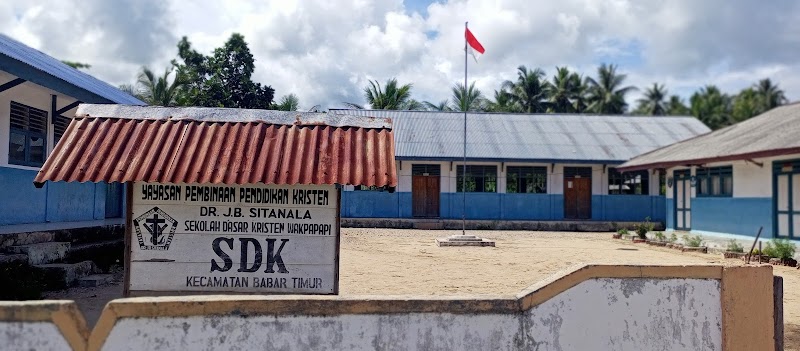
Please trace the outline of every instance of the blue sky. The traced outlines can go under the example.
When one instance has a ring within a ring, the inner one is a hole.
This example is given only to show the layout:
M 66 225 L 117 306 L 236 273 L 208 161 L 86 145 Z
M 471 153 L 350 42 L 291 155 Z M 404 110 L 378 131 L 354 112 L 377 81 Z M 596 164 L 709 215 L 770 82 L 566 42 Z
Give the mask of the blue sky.
M 413 85 L 412 97 L 419 100 L 440 101 L 449 97 L 452 84 L 463 81 L 463 24 L 465 20 L 487 50 L 477 64 L 470 64 L 470 79 L 489 97 L 505 79 L 515 79 L 517 66 L 541 67 L 551 78 L 557 66 L 565 66 L 592 77 L 600 63 L 613 63 L 628 77 L 626 83 L 644 88 L 656 82 L 686 99 L 693 91 L 712 83 L 731 95 L 765 77 L 775 80 L 792 101 L 800 97 L 800 35 L 800 2 L 788 0 L 759 1 L 696 0 L 442 0 L 437 2 L 413 0 L 274 0 L 261 2 L 197 0 L 39 0 L 5 0 L 0 3 L 0 31 L 60 59 L 91 63 L 90 73 L 115 85 L 133 83 L 142 65 L 161 72 L 176 55 L 176 42 L 186 35 L 198 51 L 210 53 L 236 31 L 244 35 L 256 60 L 255 80 L 273 86 L 277 97 L 292 93 L 300 98 L 301 106 L 341 107 L 343 101 L 363 103 L 362 89 L 371 79 L 383 82 L 391 78 Z M 640 92 L 627 96 L 632 105 Z

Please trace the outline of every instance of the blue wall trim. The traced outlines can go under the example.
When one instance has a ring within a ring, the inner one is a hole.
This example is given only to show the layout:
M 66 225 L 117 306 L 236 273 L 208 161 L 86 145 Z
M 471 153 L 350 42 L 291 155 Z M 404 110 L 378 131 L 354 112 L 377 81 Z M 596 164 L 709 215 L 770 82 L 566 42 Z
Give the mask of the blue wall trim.
M 743 235 L 754 237 L 760 226 L 764 226 L 763 237 L 771 237 L 772 219 L 772 197 L 758 198 L 719 198 L 692 198 L 692 230 Z
M 42 189 L 34 188 L 33 181 L 37 171 L 4 167 L 0 167 L 0 182 L 4 190 L 0 194 L 0 225 L 53 222 L 84 221 L 105 218 L 105 201 L 107 184 L 103 183 L 83 183 L 47 182 Z
M 666 222 L 665 227 L 670 230 L 675 228 L 674 218 L 674 214 L 673 210 L 675 205 L 674 203 L 674 199 L 670 198 L 666 198 L 665 201 L 665 206 Z
M 488 193 L 466 193 L 467 205 L 466 219 L 487 220 L 564 220 L 564 205 L 563 194 L 510 194 Z M 342 196 L 342 205 L 341 216 L 345 218 L 411 218 L 411 192 L 405 192 L 343 191 Z M 666 205 L 664 196 L 612 195 L 597 195 L 593 197 L 593 220 L 608 221 L 641 221 L 649 216 L 652 221 L 664 222 L 666 212 Z M 442 193 L 440 199 L 440 219 L 461 219 L 463 202 L 462 193 Z

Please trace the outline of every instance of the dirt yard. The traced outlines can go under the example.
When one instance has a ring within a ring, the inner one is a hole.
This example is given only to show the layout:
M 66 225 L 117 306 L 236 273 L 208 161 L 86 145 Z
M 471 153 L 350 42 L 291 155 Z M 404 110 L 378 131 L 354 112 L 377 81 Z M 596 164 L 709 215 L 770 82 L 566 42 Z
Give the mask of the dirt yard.
M 496 240 L 497 248 L 478 248 L 436 247 L 434 238 L 461 232 L 376 229 L 344 229 L 341 244 L 340 288 L 342 295 L 403 295 L 410 294 L 433 295 L 506 295 L 514 294 L 555 272 L 578 263 L 649 264 L 718 264 L 735 265 L 744 264 L 739 260 L 722 258 L 720 254 L 693 254 L 612 239 L 610 233 L 585 233 L 470 231 L 469 233 Z M 784 276 L 784 310 L 786 350 L 800 350 L 800 271 L 793 268 L 776 267 L 774 274 Z M 121 284 L 116 284 L 92 289 L 78 288 L 48 294 L 47 298 L 76 300 L 91 326 L 95 323 L 106 301 L 121 297 Z

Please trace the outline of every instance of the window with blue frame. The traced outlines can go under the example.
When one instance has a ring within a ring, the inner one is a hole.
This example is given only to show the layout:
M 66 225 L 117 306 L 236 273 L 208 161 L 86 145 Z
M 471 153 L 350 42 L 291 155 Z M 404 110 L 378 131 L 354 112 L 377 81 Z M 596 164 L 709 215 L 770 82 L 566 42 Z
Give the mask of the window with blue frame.
M 608 195 L 649 195 L 649 173 L 647 170 L 628 172 L 622 173 L 613 168 L 609 168 L 608 173 Z
M 11 164 L 37 167 L 43 165 L 46 154 L 46 141 L 48 118 L 48 112 L 11 101 L 10 106 L 10 132 L 8 162 Z
M 466 177 L 462 166 L 457 167 L 457 192 L 462 192 L 464 181 L 466 178 L 466 192 L 497 192 L 497 166 L 467 165 L 466 168 Z
M 506 176 L 507 180 L 506 187 L 506 193 L 533 193 L 542 194 L 547 193 L 547 168 L 545 167 L 508 166 L 506 169 Z
M 696 172 L 696 196 L 701 197 L 731 197 L 733 193 L 733 183 L 732 166 L 726 166 L 724 167 L 698 168 Z

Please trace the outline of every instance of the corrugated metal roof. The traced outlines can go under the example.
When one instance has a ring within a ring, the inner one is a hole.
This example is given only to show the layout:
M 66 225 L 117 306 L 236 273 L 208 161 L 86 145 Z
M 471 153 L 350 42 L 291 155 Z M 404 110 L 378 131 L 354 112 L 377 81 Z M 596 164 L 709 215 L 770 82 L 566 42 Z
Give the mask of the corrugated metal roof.
M 767 112 L 734 125 L 703 135 L 655 150 L 632 159 L 621 166 L 628 170 L 632 170 L 652 168 L 666 168 L 678 165 L 697 164 L 719 161 L 726 161 L 800 153 L 800 102 L 775 108 Z
M 111 85 L 100 80 L 90 75 L 73 68 L 54 58 L 42 52 L 27 46 L 3 34 L 0 34 L 0 53 L 13 59 L 28 65 L 37 70 L 66 82 L 115 103 L 123 104 L 144 105 L 145 103 Z
M 396 187 L 397 177 L 394 162 L 394 142 L 391 128 L 336 127 L 325 125 L 287 125 L 262 122 L 219 122 L 184 120 L 151 120 L 120 118 L 91 117 L 73 119 L 65 134 L 34 180 L 38 185 L 46 181 L 111 182 L 123 182 L 138 181 L 172 183 L 246 184 L 251 183 L 284 184 L 345 184 Z
M 585 115 L 469 113 L 467 123 L 467 157 L 473 160 L 538 161 L 557 162 L 586 162 L 591 161 L 621 163 L 641 153 L 709 132 L 709 128 L 693 117 L 662 117 Z M 463 158 L 463 113 L 452 112 L 370 110 L 330 110 L 334 113 L 392 118 L 396 141 L 396 155 L 398 159 L 446 159 L 456 160 Z

